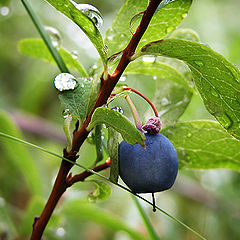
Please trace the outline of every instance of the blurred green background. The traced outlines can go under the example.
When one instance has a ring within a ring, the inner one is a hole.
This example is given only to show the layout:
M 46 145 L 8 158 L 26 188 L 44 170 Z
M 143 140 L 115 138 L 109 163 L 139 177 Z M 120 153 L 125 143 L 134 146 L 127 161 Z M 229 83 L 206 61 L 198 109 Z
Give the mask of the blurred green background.
M 62 111 L 53 84 L 53 79 L 59 72 L 56 66 L 47 64 L 38 59 L 30 59 L 20 54 L 17 49 L 18 41 L 23 38 L 40 37 L 20 1 L 0 0 L 0 131 L 9 133 L 36 144 L 61 155 L 65 142 L 62 127 L 63 120 Z M 215 170 L 202 171 L 184 170 L 179 173 L 175 187 L 168 191 L 156 194 L 157 205 L 184 222 L 202 234 L 208 239 L 229 240 L 240 240 L 240 174 L 229 170 Z M 17 143 L 0 139 L 0 239 L 26 239 L 30 232 L 34 216 L 39 215 L 49 194 L 60 163 L 59 159 Z M 93 186 L 89 183 L 78 183 L 65 194 L 45 232 L 45 239 L 87 239 L 91 240 L 110 239 L 119 240 L 149 238 L 144 224 L 130 195 L 112 185 L 112 194 L 109 200 L 94 204 L 85 203 L 89 192 L 93 191 Z M 240 67 L 240 17 L 239 13 L 240 5 L 240 0 L 194 0 L 188 16 L 179 27 L 191 28 L 199 33 L 201 41 L 220 53 Z M 40 17 L 44 25 L 55 27 L 60 33 L 63 46 L 71 51 L 77 51 L 78 60 L 88 69 L 98 60 L 97 52 L 81 30 L 44 1 L 32 0 L 31 5 Z M 172 239 L 187 240 L 199 239 L 186 229 L 178 225 L 159 212 L 153 213 L 151 207 L 145 204 L 141 203 L 161 239 L 168 240 Z M 101 30 L 103 36 L 124 0 L 99 0 L 86 1 L 97 7 L 104 17 L 104 24 Z M 181 118 L 182 121 L 196 119 L 212 119 L 205 109 L 199 96 L 195 94 L 187 110 Z M 86 166 L 92 165 L 96 157 L 94 146 L 89 143 L 85 143 L 81 150 L 79 161 Z M 143 83 L 144 79 L 137 80 L 132 76 L 128 83 L 152 98 L 151 88 L 144 89 Z M 74 167 L 73 171 L 78 172 L 83 170 Z M 140 108 L 144 102 L 140 102 L 136 104 Z M 150 200 L 152 198 L 146 194 L 143 196 Z M 106 177 L 110 173 L 105 170 Z

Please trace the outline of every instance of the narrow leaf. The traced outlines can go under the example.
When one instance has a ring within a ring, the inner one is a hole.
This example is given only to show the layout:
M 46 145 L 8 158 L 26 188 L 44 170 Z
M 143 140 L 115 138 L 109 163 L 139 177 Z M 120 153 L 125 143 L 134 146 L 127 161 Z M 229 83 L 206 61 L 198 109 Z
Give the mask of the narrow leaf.
M 194 42 L 178 39 L 169 39 L 151 43 L 142 48 L 140 53 L 135 54 L 139 56 L 146 54 L 160 55 L 168 57 L 176 58 L 185 62 L 189 67 L 191 69 L 196 86 L 201 95 L 207 109 L 231 135 L 232 135 L 240 140 L 240 130 L 239 126 L 240 120 L 240 73 L 238 68 L 228 61 L 222 56 L 204 45 Z
M 48 2 L 59 11 L 64 14 L 64 15 L 70 19 L 79 26 L 84 33 L 85 33 L 96 48 L 103 62 L 103 64 L 105 64 L 107 60 L 107 56 L 105 50 L 105 48 L 102 37 L 98 29 L 95 25 L 93 21 L 82 12 L 75 7 L 73 3 L 69 0 L 57 0 L 59 1 L 51 0 L 45 0 Z
M 228 134 L 217 122 L 209 121 L 192 121 L 190 122 L 178 123 L 175 125 L 164 129 L 160 132 L 168 137 L 173 144 L 177 151 L 178 156 L 179 160 L 179 165 L 180 169 L 188 168 L 193 169 L 202 169 L 225 168 L 232 169 L 240 172 L 240 142 Z
M 93 180 L 88 180 L 84 182 L 92 182 L 94 184 L 95 188 L 93 192 L 89 194 L 89 201 L 93 202 L 98 201 L 104 201 L 108 199 L 110 197 L 111 193 L 111 189 L 109 185 L 107 183 L 100 180 L 92 179 Z
M 42 39 L 23 39 L 19 41 L 18 46 L 19 51 L 23 54 L 27 56 L 32 57 L 39 58 L 51 63 L 55 64 L 56 63 L 48 49 Z M 84 67 L 80 64 L 78 60 L 74 58 L 73 57 L 70 52 L 63 48 L 59 48 L 59 52 L 68 68 L 75 70 L 83 77 L 87 77 L 88 76 Z
M 118 143 L 119 133 L 112 128 L 110 126 L 108 129 L 108 141 L 107 145 L 109 156 L 111 160 L 110 175 L 110 180 L 117 184 L 118 181 L 119 172 L 118 157 Z
M 139 144 L 144 147 L 144 138 L 145 140 L 144 134 L 139 131 L 127 118 L 120 113 L 111 109 L 103 107 L 100 107 L 95 110 L 91 119 L 91 121 L 88 127 L 88 130 L 90 130 L 96 126 L 98 124 L 102 123 L 113 128 L 120 133 L 125 141 L 130 144 Z
M 33 194 L 40 195 L 42 192 L 42 181 L 38 170 L 39 168 L 35 162 L 35 161 L 31 156 L 26 147 L 21 144 L 17 144 L 7 139 L 1 139 L 1 143 L 2 149 L 14 165 L 21 173 L 25 179 L 29 188 Z M 22 138 L 21 132 L 6 112 L 2 111 L 0 111 L 0 121 L 1 131 L 6 132 L 4 133 L 10 134 L 19 138 Z
M 175 29 L 186 15 L 191 5 L 192 0 L 176 0 L 160 8 L 154 15 L 148 27 L 139 44 L 138 49 L 151 41 L 157 40 L 162 38 Z M 130 23 L 132 18 L 146 9 L 148 5 L 148 1 L 144 0 L 127 0 L 122 7 L 116 17 L 111 27 L 107 32 L 105 42 L 109 49 L 108 54 L 111 55 L 124 49 L 130 40 L 132 36 L 130 29 Z M 137 22 L 135 25 L 132 20 L 132 22 L 136 27 L 140 22 L 142 14 L 135 18 Z M 136 29 L 132 29 L 133 32 Z
M 95 127 L 95 132 L 94 136 L 95 144 L 96 148 L 97 158 L 95 162 L 96 163 L 102 160 L 103 160 L 103 141 L 102 137 L 103 137 L 102 129 L 102 125 L 100 124 Z

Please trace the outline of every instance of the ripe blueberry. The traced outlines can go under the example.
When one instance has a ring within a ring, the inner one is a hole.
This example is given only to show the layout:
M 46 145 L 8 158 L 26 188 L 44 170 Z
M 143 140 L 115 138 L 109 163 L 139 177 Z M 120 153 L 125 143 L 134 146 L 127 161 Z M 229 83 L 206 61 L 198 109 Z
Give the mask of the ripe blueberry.
M 124 141 L 121 142 L 119 146 L 119 170 L 120 176 L 127 186 L 135 193 L 152 193 L 166 190 L 170 188 L 174 183 L 177 175 L 178 169 L 178 159 L 176 151 L 169 139 L 161 134 L 153 134 L 145 133 L 146 138 L 145 142 L 146 150 L 138 144 L 132 145 L 129 144 Z

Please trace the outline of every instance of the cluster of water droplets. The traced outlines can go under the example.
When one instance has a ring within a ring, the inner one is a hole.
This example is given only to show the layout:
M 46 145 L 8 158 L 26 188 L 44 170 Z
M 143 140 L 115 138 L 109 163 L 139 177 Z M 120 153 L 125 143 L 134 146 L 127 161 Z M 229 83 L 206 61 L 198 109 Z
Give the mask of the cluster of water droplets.
M 62 43 L 62 40 L 59 32 L 56 28 L 49 26 L 44 26 L 45 31 L 47 32 L 50 38 L 52 43 L 55 48 L 59 49 Z
M 120 113 L 121 114 L 123 114 L 124 113 L 122 108 L 118 106 L 112 108 L 111 109 Z
M 72 90 L 75 88 L 76 88 L 77 84 L 76 78 L 72 75 L 68 73 L 62 73 L 60 74 L 55 77 L 54 84 L 57 90 L 58 89 L 59 91 Z
M 102 15 L 98 9 L 92 5 L 83 3 L 77 3 L 71 0 L 70 0 L 74 6 L 90 19 L 92 20 L 95 25 L 98 29 L 103 25 L 103 19 Z

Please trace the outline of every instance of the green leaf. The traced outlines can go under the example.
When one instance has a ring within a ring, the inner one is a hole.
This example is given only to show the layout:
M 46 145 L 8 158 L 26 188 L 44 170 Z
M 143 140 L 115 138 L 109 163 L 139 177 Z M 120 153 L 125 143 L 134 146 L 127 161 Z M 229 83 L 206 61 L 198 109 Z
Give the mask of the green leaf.
M 147 44 L 136 56 L 153 54 L 176 58 L 183 61 L 188 65 L 192 72 L 195 83 L 207 109 L 220 123 L 230 134 L 239 139 L 240 139 L 240 73 L 238 68 L 228 61 L 222 56 L 204 45 L 194 42 L 177 39 L 169 39 Z
M 102 125 L 100 124 L 96 126 L 95 129 L 94 139 L 96 148 L 97 158 L 95 162 L 96 163 L 101 161 L 102 159 L 103 161 L 103 141 L 102 137 L 103 137 L 102 129 Z
M 82 78 L 78 78 L 77 81 L 78 84 L 76 88 L 72 90 L 62 91 L 64 92 L 59 92 L 58 95 L 60 101 L 64 106 L 67 109 L 69 109 L 70 113 L 75 116 L 83 122 L 91 109 L 94 103 L 94 102 L 96 95 L 95 93 L 97 90 L 95 85 L 95 81 L 92 79 Z
M 23 39 L 19 41 L 18 46 L 19 51 L 23 54 L 30 57 L 33 57 L 42 59 L 50 63 L 55 64 L 57 64 L 56 63 L 48 49 L 42 39 Z M 78 61 L 77 59 L 73 58 L 73 56 L 65 49 L 60 47 L 59 52 L 68 68 L 70 68 L 77 71 L 83 77 L 87 77 L 88 75 L 83 67 Z
M 192 96 L 192 91 L 183 75 L 176 70 L 170 66 L 164 63 L 156 62 L 151 63 L 142 61 L 135 61 L 130 64 L 126 70 L 126 75 L 132 74 L 136 74 L 153 76 L 153 74 L 156 79 L 156 85 L 155 92 L 153 100 L 154 106 L 158 109 L 160 117 L 164 127 L 177 121 L 184 112 L 190 101 Z
M 107 145 L 109 156 L 111 160 L 110 175 L 110 180 L 117 184 L 118 181 L 119 172 L 118 157 L 118 143 L 119 133 L 112 128 L 110 126 L 108 129 L 108 141 Z
M 178 156 L 179 160 L 179 168 L 182 169 L 186 168 L 195 169 L 202 169 L 225 168 L 231 169 L 235 170 L 240 171 L 240 142 L 229 135 L 217 122 L 211 121 L 192 121 L 190 122 L 177 123 L 177 124 L 164 129 L 160 132 L 168 137 L 173 144 L 177 151 Z
M 198 42 L 200 41 L 200 38 L 197 32 L 196 33 L 193 29 L 183 28 L 179 28 L 181 29 L 176 29 L 169 37 L 169 38 L 174 39 L 180 39 L 193 41 Z
M 91 204 L 77 200 L 71 200 L 73 201 L 68 201 L 63 204 L 61 208 L 61 213 L 65 215 L 69 218 L 75 219 L 77 220 L 81 219 L 91 221 L 107 228 L 109 228 L 112 230 L 119 231 L 121 230 L 127 233 L 131 237 L 134 239 L 139 240 L 146 240 L 146 239 L 143 235 L 143 234 L 133 229 L 127 224 L 123 221 L 117 216 L 101 208 L 97 208 L 95 204 Z
M 38 170 L 39 168 L 35 162 L 35 161 L 31 156 L 26 147 L 21 144 L 17 144 L 7 139 L 2 139 L 1 137 L 0 141 L 1 145 L 1 149 L 5 152 L 5 154 L 14 165 L 24 177 L 31 192 L 36 195 L 42 195 L 42 180 Z M 18 138 L 23 138 L 20 131 L 13 121 L 6 112 L 0 110 L 0 121 L 1 131 L 5 133 L 9 134 Z
M 93 192 L 89 194 L 89 201 L 91 202 L 100 201 L 104 201 L 108 199 L 111 195 L 111 189 L 109 185 L 105 182 L 99 180 L 93 179 L 92 180 L 88 180 L 84 182 L 92 182 L 94 184 L 95 188 Z
M 45 0 L 48 2 L 59 11 L 64 14 L 64 15 L 70 19 L 80 27 L 82 31 L 86 34 L 97 50 L 104 64 L 104 66 L 107 60 L 107 55 L 105 51 L 105 48 L 101 34 L 96 26 L 92 20 L 79 10 L 77 9 L 71 1 L 67 0 Z
M 154 15 L 148 27 L 139 44 L 138 49 L 151 41 L 159 40 L 175 29 L 186 15 L 191 5 L 192 0 L 177 0 L 159 9 Z M 116 17 L 113 23 L 111 28 L 107 31 L 106 36 L 105 42 L 109 49 L 108 54 L 111 55 L 124 49 L 130 40 L 132 36 L 129 25 L 133 17 L 142 12 L 147 8 L 148 1 L 144 0 L 127 0 L 122 7 Z
M 98 124 L 102 123 L 113 128 L 120 133 L 125 141 L 130 144 L 139 144 L 144 147 L 144 138 L 145 140 L 144 134 L 139 131 L 127 118 L 120 113 L 114 110 L 112 110 L 108 108 L 102 107 L 100 107 L 95 110 L 91 119 L 91 121 L 87 129 L 90 130 L 96 126 Z

